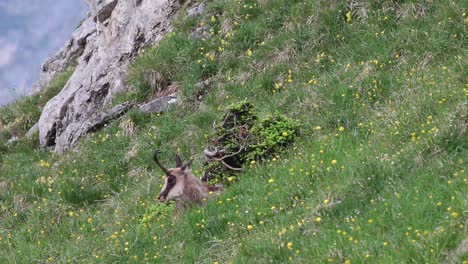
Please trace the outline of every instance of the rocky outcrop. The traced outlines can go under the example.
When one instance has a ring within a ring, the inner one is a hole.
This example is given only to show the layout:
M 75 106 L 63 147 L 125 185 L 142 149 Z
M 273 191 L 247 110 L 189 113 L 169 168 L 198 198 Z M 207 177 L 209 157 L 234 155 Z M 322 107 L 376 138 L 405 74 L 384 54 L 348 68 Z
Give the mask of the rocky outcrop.
M 98 112 L 92 116 L 87 120 L 75 128 L 75 134 L 83 135 L 91 131 L 95 131 L 105 125 L 109 122 L 121 116 L 133 106 L 127 102 L 116 106 L 104 112 Z M 78 141 L 79 137 L 71 137 L 70 140 L 69 145 L 75 145 Z
M 41 146 L 55 146 L 55 150 L 59 153 L 72 147 L 82 135 L 91 129 L 88 125 L 90 121 L 100 117 L 104 113 L 108 112 L 107 108 L 112 97 L 117 93 L 127 89 L 124 79 L 129 62 L 147 45 L 157 43 L 170 29 L 169 19 L 173 16 L 179 5 L 179 0 L 101 0 L 96 3 L 96 14 L 90 14 L 75 31 L 72 38 L 60 52 L 44 64 L 41 79 L 37 84 L 33 91 L 40 90 L 56 73 L 64 69 L 71 61 L 76 60 L 77 66 L 75 71 L 61 92 L 47 103 L 43 110 L 39 122 L 39 134 Z
M 38 81 L 32 85 L 29 95 L 35 94 L 45 89 L 53 78 L 58 74 L 65 70 L 69 66 L 77 63 L 78 58 L 82 55 L 87 43 L 94 40 L 96 29 L 96 25 L 93 20 L 88 18 L 80 24 L 72 35 L 71 39 L 67 42 L 63 48 L 53 56 L 47 59 L 43 64 L 41 68 L 40 77 Z

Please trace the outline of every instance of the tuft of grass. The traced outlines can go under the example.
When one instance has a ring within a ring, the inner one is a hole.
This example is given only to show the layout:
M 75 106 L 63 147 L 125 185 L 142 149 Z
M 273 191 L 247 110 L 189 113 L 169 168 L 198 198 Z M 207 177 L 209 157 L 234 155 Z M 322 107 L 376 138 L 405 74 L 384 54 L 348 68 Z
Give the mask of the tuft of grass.
M 30 97 L 26 97 L 19 99 L 14 103 L 9 104 L 1 109 L 0 114 L 0 132 L 4 138 L 8 139 L 14 136 L 18 137 L 24 135 L 39 119 L 40 115 L 40 111 L 37 106 L 38 102 L 38 98 L 35 96 Z

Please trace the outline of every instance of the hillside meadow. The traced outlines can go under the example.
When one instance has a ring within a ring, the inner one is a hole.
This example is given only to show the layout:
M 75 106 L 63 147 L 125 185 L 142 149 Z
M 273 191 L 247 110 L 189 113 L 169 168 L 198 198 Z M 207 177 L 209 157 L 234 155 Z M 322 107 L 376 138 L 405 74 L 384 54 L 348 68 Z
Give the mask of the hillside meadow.
M 58 76 L 41 95 L 21 99 L 0 109 L 0 263 L 348 263 L 468 263 L 467 216 L 468 109 L 467 46 L 468 6 L 464 1 L 264 0 L 209 0 L 203 13 L 188 17 L 186 3 L 173 20 L 173 30 L 157 45 L 147 48 L 130 66 L 127 81 L 132 89 L 115 97 L 113 104 L 129 101 L 140 104 L 165 91 L 152 85 L 152 73 L 158 72 L 178 90 L 180 101 L 163 113 L 147 115 L 134 110 L 82 139 L 76 148 L 62 155 L 40 147 L 37 133 L 29 137 L 23 136 L 39 118 L 40 110 L 63 86 L 73 71 L 73 66 Z M 161 162 L 173 166 L 176 152 L 185 159 L 194 158 L 191 172 L 200 177 L 205 157 L 203 153 L 214 124 L 219 123 L 227 108 L 244 100 L 250 102 L 260 119 L 277 113 L 298 121 L 298 131 L 294 142 L 267 156 L 249 161 L 241 172 L 226 183 L 223 193 L 209 200 L 204 207 L 195 207 L 173 217 L 171 204 L 158 204 L 157 197 L 165 176 L 152 160 L 153 150 L 162 149 Z M 210 86 L 196 85 L 208 79 Z M 12 136 L 19 137 L 17 141 L 7 142 Z

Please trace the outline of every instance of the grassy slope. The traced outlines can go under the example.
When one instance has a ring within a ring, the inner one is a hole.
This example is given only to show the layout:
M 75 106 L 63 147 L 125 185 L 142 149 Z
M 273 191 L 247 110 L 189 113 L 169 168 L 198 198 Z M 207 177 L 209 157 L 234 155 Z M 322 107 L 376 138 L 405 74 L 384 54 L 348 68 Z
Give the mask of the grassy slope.
M 436 263 L 445 259 L 468 234 L 465 224 L 466 218 L 467 103 L 466 48 L 467 7 L 453 1 L 398 1 L 398 3 L 356 1 L 350 16 L 346 16 L 348 8 L 343 1 L 244 1 L 210 1 L 207 13 L 176 22 L 175 32 L 134 61 L 128 80 L 140 89 L 118 99 L 142 100 L 147 92 L 144 82 L 144 72 L 150 69 L 158 71 L 180 87 L 184 103 L 162 115 L 146 116 L 133 112 L 83 140 L 76 151 L 58 157 L 23 139 L 9 147 L 1 147 L 0 172 L 0 263 L 53 262 L 164 262 L 243 263 L 255 260 L 259 263 L 273 262 L 398 263 L 403 262 Z M 151 151 L 157 147 L 165 150 L 165 163 L 171 162 L 174 153 L 195 157 L 193 172 L 198 173 L 203 160 L 202 151 L 213 122 L 219 119 L 225 106 L 246 98 L 252 102 L 262 116 L 279 111 L 302 121 L 301 136 L 297 144 L 276 157 L 250 166 L 240 179 L 204 207 L 192 210 L 174 219 L 155 201 L 161 182 L 161 173 L 151 162 Z M 198 104 L 194 99 L 196 83 L 211 76 L 215 87 Z M 206 40 L 195 40 L 188 37 L 190 31 L 201 24 L 214 31 Z

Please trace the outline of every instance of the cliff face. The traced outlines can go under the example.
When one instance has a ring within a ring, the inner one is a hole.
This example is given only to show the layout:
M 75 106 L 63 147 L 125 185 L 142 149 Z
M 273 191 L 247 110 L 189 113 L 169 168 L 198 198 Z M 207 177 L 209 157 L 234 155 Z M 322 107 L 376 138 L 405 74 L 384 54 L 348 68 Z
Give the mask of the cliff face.
M 52 77 L 72 63 L 77 63 L 77 68 L 61 92 L 46 104 L 42 112 L 39 122 L 39 130 L 40 142 L 42 146 L 55 146 L 55 150 L 60 153 L 74 145 L 80 137 L 91 129 L 93 125 L 93 119 L 100 118 L 114 94 L 127 89 L 124 81 L 125 73 L 131 60 L 136 56 L 143 47 L 158 42 L 170 29 L 169 19 L 173 16 L 179 5 L 179 0 L 104 0 L 95 5 L 95 9 L 81 24 L 73 34 L 71 40 L 66 43 L 65 47 L 53 57 L 46 61 L 42 68 L 41 78 L 33 87 L 32 93 L 38 92 L 46 86 Z M 122 111 L 126 108 L 113 109 L 112 115 L 116 115 L 115 111 Z

